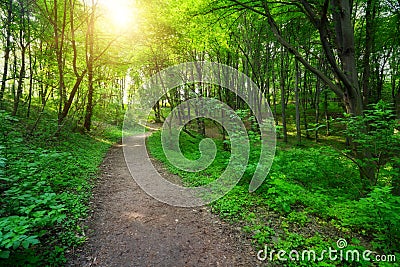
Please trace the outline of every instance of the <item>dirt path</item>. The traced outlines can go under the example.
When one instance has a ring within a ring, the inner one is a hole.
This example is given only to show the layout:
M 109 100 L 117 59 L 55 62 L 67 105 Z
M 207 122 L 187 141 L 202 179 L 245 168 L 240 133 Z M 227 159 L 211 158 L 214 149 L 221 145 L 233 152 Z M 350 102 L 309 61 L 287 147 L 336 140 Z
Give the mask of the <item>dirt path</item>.
M 223 222 L 216 216 L 211 214 L 206 207 L 198 208 L 180 208 L 167 205 L 151 198 L 141 190 L 130 175 L 123 156 L 122 146 L 114 146 L 109 152 L 101 167 L 101 174 L 98 185 L 94 191 L 93 208 L 93 213 L 88 220 L 89 229 L 88 234 L 88 242 L 81 248 L 74 252 L 69 261 L 68 266 L 202 266 L 257 266 L 257 260 L 255 254 L 245 237 L 241 235 L 239 230 L 230 225 Z M 155 163 L 158 169 L 171 180 L 177 179 L 161 169 L 162 165 Z

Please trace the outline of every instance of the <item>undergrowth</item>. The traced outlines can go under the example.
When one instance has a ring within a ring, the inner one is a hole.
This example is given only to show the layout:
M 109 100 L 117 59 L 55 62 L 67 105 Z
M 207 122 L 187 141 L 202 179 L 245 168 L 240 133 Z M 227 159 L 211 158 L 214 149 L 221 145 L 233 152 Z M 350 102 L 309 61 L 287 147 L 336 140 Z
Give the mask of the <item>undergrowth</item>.
M 265 245 L 277 251 L 281 249 L 286 251 L 308 249 L 315 250 L 317 254 L 330 247 L 337 248 L 336 241 L 342 237 L 349 243 L 345 250 L 358 249 L 361 253 L 368 249 L 374 251 L 372 256 L 385 253 L 400 259 L 400 198 L 392 195 L 390 186 L 383 181 L 372 189 L 368 195 L 364 195 L 361 191 L 363 184 L 356 165 L 342 153 L 328 146 L 316 145 L 307 148 L 291 147 L 279 143 L 272 168 L 265 182 L 255 193 L 249 193 L 248 188 L 259 152 L 257 142 L 251 142 L 252 146 L 250 162 L 241 181 L 225 196 L 210 204 L 212 211 L 218 214 L 224 219 L 242 226 L 242 230 L 250 236 L 258 249 L 264 249 Z M 170 171 L 181 176 L 185 186 L 197 186 L 205 184 L 218 178 L 226 166 L 230 154 L 223 150 L 222 141 L 214 140 L 217 147 L 221 152 L 217 153 L 215 161 L 205 170 L 195 174 L 182 171 L 172 166 L 165 157 L 160 140 L 160 135 L 158 131 L 148 138 L 148 148 L 151 154 L 164 163 Z M 198 146 L 202 136 L 194 134 L 189 135 L 183 132 L 180 136 L 180 144 L 184 154 L 188 159 L 196 159 L 200 156 Z M 288 262 L 288 266 L 372 266 L 369 262 L 350 262 L 326 259 L 322 262 L 304 262 L 300 261 Z M 392 266 L 397 263 L 387 263 L 381 262 L 378 266 Z
M 74 132 L 70 129 L 63 130 L 58 136 L 54 135 L 55 123 L 51 116 L 43 118 L 40 127 L 32 134 L 29 130 L 32 125 L 31 121 L 14 117 L 2 110 L 0 116 L 0 262 L 0 266 L 60 266 L 66 262 L 65 254 L 66 250 L 71 249 L 85 241 L 85 230 L 81 222 L 88 212 L 88 201 L 91 196 L 91 190 L 98 167 L 110 145 L 121 138 L 121 131 L 113 126 L 99 133 L 90 135 Z

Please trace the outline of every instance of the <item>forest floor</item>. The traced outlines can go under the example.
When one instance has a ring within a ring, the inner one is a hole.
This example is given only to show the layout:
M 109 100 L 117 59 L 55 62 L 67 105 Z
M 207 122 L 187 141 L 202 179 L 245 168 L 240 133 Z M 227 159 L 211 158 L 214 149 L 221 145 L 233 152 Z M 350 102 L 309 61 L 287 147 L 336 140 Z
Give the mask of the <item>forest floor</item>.
M 193 208 L 182 208 L 170 206 L 160 202 L 147 195 L 136 183 L 132 177 L 125 163 L 122 145 L 115 145 L 110 150 L 102 163 L 97 185 L 94 190 L 92 202 L 92 213 L 84 223 L 89 227 L 86 231 L 87 241 L 84 245 L 70 252 L 67 266 L 257 266 L 257 256 L 251 245 L 250 240 L 240 232 L 240 228 L 222 221 L 217 216 L 212 214 L 207 207 Z M 154 160 L 153 163 L 160 173 L 168 179 L 177 181 L 179 178 L 167 172 L 160 163 Z M 138 161 L 146 159 L 138 157 Z

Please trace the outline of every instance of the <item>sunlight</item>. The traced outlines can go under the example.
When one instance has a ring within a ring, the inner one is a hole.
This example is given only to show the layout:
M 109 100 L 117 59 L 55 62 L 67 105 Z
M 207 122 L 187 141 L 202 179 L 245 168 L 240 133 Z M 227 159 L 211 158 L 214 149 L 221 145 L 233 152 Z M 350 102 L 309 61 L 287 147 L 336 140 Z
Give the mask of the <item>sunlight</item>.
M 135 8 L 132 0 L 98 0 L 98 3 L 104 10 L 106 18 L 112 23 L 112 26 L 119 30 L 122 30 L 134 26 L 135 22 Z

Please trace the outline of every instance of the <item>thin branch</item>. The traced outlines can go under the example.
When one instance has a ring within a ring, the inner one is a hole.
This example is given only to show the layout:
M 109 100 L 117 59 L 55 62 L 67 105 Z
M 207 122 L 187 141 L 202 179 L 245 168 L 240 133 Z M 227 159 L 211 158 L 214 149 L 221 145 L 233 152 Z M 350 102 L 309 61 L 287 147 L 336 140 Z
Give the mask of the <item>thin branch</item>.
M 264 7 L 268 21 L 272 31 L 277 39 L 279 43 L 285 47 L 289 52 L 293 54 L 298 61 L 302 63 L 305 67 L 324 81 L 329 87 L 333 91 L 341 98 L 344 96 L 344 92 L 337 86 L 322 72 L 314 67 L 300 54 L 298 50 L 291 45 L 282 35 L 276 23 L 271 14 L 267 3 L 264 3 Z
M 248 5 L 248 3 L 243 3 L 237 0 L 229 0 L 232 2 L 236 3 L 236 4 L 241 6 L 256 13 L 265 17 L 267 17 L 269 16 L 265 13 L 260 11 L 252 6 Z M 251 3 L 250 1 L 249 3 Z

